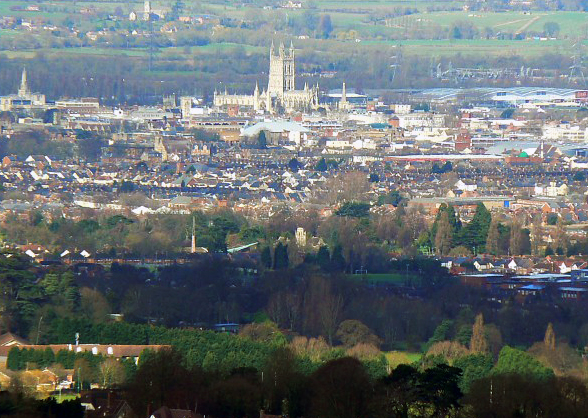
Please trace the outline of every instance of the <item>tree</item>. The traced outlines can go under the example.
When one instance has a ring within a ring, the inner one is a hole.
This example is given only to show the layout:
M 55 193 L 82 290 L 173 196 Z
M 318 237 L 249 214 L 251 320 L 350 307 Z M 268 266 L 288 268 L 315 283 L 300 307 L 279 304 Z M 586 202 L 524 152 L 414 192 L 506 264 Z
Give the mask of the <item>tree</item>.
M 550 322 L 547 327 L 545 334 L 544 341 L 545 348 L 549 350 L 555 350 L 556 343 L 555 334 L 552 323 Z
M 511 255 L 520 255 L 524 254 L 525 240 L 522 224 L 517 218 L 513 218 L 510 231 L 510 251 Z
M 474 324 L 472 330 L 472 336 L 470 342 L 470 351 L 474 353 L 486 353 L 488 350 L 487 342 L 484 329 L 484 323 L 483 316 L 481 313 L 476 316 Z
M 331 346 L 333 343 L 333 338 L 336 331 L 343 306 L 343 298 L 338 294 L 329 292 L 319 307 L 319 313 L 322 332 L 329 342 Z
M 462 38 L 462 34 L 460 29 L 458 26 L 454 26 L 452 30 L 452 39 L 460 39 Z
M 443 256 L 448 254 L 451 248 L 453 235 L 453 231 L 451 226 L 447 212 L 443 211 L 440 218 L 435 236 L 435 247 L 438 254 Z
M 557 22 L 549 21 L 543 25 L 543 29 L 547 37 L 555 37 L 559 34 L 560 30 L 560 26 Z
M 316 260 L 318 265 L 324 270 L 328 270 L 330 266 L 330 254 L 328 248 L 328 247 L 323 245 L 319 249 L 317 253 Z
M 453 362 L 453 366 L 462 369 L 462 376 L 460 384 L 462 391 L 467 392 L 470 388 L 473 382 L 483 378 L 489 375 L 494 364 L 493 357 L 489 354 L 472 354 L 464 356 L 458 358 Z
M 454 411 L 460 409 L 459 401 L 463 394 L 459 386 L 461 375 L 461 369 L 443 364 L 425 370 L 421 378 L 422 398 L 432 407 L 434 411 L 432 416 L 442 417 L 451 416 L 450 411 Z
M 398 207 L 403 201 L 404 199 L 398 190 L 392 190 L 387 194 L 378 196 L 378 200 L 377 203 L 378 205 L 389 204 L 393 205 L 394 207 Z
M 380 178 L 378 174 L 376 173 L 370 173 L 368 180 L 371 183 L 378 183 L 380 180 Z
M 80 289 L 80 310 L 86 317 L 94 322 L 102 322 L 106 320 L 111 311 L 109 303 L 102 293 L 96 290 L 85 287 L 85 288 Z
M 475 214 L 471 222 L 464 227 L 463 227 L 459 236 L 459 243 L 471 248 L 476 249 L 476 253 L 483 251 L 485 246 L 492 217 L 490 213 L 481 201 L 477 205 Z
M 360 321 L 356 320 L 347 320 L 340 323 L 336 334 L 337 338 L 343 343 L 343 345 L 349 348 L 356 346 L 358 344 L 369 344 L 379 348 L 381 341 L 369 328 Z
M 202 371 L 196 366 L 189 370 L 185 365 L 185 358 L 177 351 L 173 349 L 164 349 L 156 352 L 143 353 L 134 380 L 130 383 L 129 398 L 130 402 L 139 415 L 146 415 L 146 410 L 150 404 L 154 411 L 164 405 L 170 408 L 188 408 L 194 410 L 198 399 L 193 395 L 199 392 L 200 378 Z
M 559 217 L 556 223 L 556 227 L 554 233 L 554 242 L 556 249 L 560 249 L 561 252 L 565 254 L 566 250 L 567 251 L 569 239 L 568 239 L 566 230 L 561 217 Z
M 263 266 L 267 268 L 271 268 L 272 267 L 272 263 L 271 250 L 269 246 L 264 246 L 261 252 L 261 262 Z
M 553 370 L 546 367 L 526 352 L 508 346 L 504 346 L 500 352 L 497 364 L 492 371 L 493 374 L 519 374 L 537 379 L 546 379 L 553 376 Z
M 275 248 L 274 253 L 273 269 L 283 269 L 288 268 L 289 263 L 288 250 L 287 251 L 288 246 L 283 244 L 280 240 Z
M 499 223 L 493 219 L 490 225 L 486 242 L 486 251 L 493 255 L 499 255 L 499 228 L 498 230 Z
M 439 223 L 444 213 L 447 213 L 447 218 L 452 229 L 453 236 L 451 241 L 455 241 L 460 231 L 461 227 L 461 222 L 456 214 L 454 207 L 450 205 L 443 203 L 439 208 L 434 222 L 431 228 L 430 233 L 432 241 L 434 242 L 436 236 Z
M 446 319 L 444 319 L 435 329 L 432 335 L 427 344 L 430 346 L 435 343 L 445 341 L 449 339 L 449 334 L 451 329 L 453 325 L 453 321 Z
M 296 172 L 301 168 L 303 168 L 303 164 L 301 164 L 294 156 L 288 163 L 288 167 L 291 171 Z
M 312 388 L 311 410 L 313 415 L 323 418 L 356 418 L 363 415 L 368 409 L 371 383 L 368 374 L 360 361 L 354 358 L 347 357 L 330 361 L 323 365 L 311 376 Z
M 328 170 L 328 166 L 326 161 L 324 157 L 320 159 L 315 168 L 318 171 L 324 172 Z
M 125 379 L 125 368 L 120 362 L 113 358 L 107 358 L 100 364 L 99 369 L 99 373 L 102 386 L 108 388 L 112 387 L 117 386 L 123 383 Z
M 76 386 L 81 389 L 89 388 L 90 384 L 94 379 L 95 370 L 92 366 L 88 359 L 83 357 L 78 357 L 74 362 L 74 381 L 76 382 Z
M 21 354 L 21 350 L 17 347 L 12 347 L 9 352 L 7 358 L 6 367 L 10 370 L 14 370 L 12 371 L 21 370 L 23 367 L 23 359 L 22 361 L 23 356 Z
M 359 202 L 345 202 L 335 213 L 337 216 L 346 217 L 363 218 L 369 216 L 370 207 L 371 207 L 369 203 Z
M 329 14 L 323 14 L 320 18 L 319 25 L 318 29 L 320 37 L 324 38 L 325 39 L 329 38 L 330 35 L 333 29 L 333 24 L 332 26 L 331 18 Z

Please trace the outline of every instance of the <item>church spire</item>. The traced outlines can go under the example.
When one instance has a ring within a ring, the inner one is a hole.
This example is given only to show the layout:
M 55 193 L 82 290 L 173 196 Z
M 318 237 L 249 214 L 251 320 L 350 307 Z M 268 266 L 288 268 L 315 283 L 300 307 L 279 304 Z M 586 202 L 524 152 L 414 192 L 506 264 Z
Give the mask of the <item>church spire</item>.
M 27 77 L 26 67 L 23 67 L 23 71 L 22 71 L 20 87 L 18 91 L 18 96 L 23 97 L 29 94 L 29 91 Z
M 347 109 L 348 105 L 346 91 L 346 84 L 347 83 L 343 82 L 342 87 L 341 100 L 340 98 L 339 107 L 341 109 Z

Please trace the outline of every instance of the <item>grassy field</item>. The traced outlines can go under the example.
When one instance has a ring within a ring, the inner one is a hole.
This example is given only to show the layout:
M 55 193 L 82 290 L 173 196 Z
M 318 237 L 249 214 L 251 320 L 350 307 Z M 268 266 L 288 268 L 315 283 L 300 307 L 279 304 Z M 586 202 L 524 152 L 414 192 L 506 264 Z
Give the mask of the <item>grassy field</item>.
M 387 284 L 402 286 L 406 285 L 407 281 L 411 284 L 416 286 L 420 285 L 421 281 L 420 277 L 416 276 L 408 275 L 397 273 L 389 273 L 385 274 L 357 274 L 347 275 L 347 278 L 354 281 L 359 281 L 363 283 L 376 285 Z
M 391 351 L 385 353 L 386 358 L 389 364 L 392 369 L 401 364 L 412 364 L 419 361 L 422 357 L 421 353 L 410 352 L 406 351 Z
M 434 23 L 446 28 L 452 27 L 457 22 L 467 22 L 482 31 L 486 28 L 490 28 L 495 32 L 501 31 L 514 33 L 518 32 L 531 31 L 541 32 L 546 22 L 556 22 L 560 27 L 560 37 L 577 36 L 581 34 L 585 35 L 588 27 L 588 14 L 581 12 L 533 12 L 528 14 L 520 12 L 507 12 L 501 13 L 456 11 L 452 12 L 421 13 L 405 17 L 410 22 L 418 21 L 423 25 Z M 393 21 L 399 25 L 403 22 L 402 18 L 397 18 Z
M 403 55 L 410 55 L 434 57 L 451 56 L 456 54 L 469 55 L 491 55 L 512 56 L 516 55 L 529 56 L 535 56 L 549 52 L 572 50 L 572 45 L 568 42 L 561 40 L 527 40 L 515 41 L 490 39 L 492 40 L 417 40 L 395 41 L 365 41 L 365 45 L 374 45 L 401 46 Z
M 578 36 L 588 34 L 588 13 L 578 12 L 503 12 L 486 12 L 450 11 L 428 12 L 427 8 L 436 5 L 430 0 L 379 0 L 357 1 L 315 0 L 317 14 L 328 13 L 331 17 L 334 27 L 333 34 L 354 29 L 359 33 L 360 43 L 354 44 L 354 48 L 402 47 L 401 53 L 406 56 L 417 56 L 429 59 L 453 56 L 457 54 L 472 56 L 521 56 L 529 58 L 555 52 L 571 55 Z M 34 18 L 40 17 L 58 24 L 70 15 L 85 30 L 93 30 L 98 22 L 97 18 L 78 15 L 81 8 L 91 6 L 102 12 L 112 12 L 120 7 L 126 15 L 129 10 L 142 10 L 142 1 L 122 2 L 85 1 L 75 3 L 64 1 L 39 4 L 53 11 L 26 12 L 10 10 L 15 6 L 26 6 L 32 4 L 24 0 L 0 0 L 0 14 Z M 467 22 L 483 34 L 489 27 L 494 33 L 505 32 L 529 31 L 542 32 L 546 22 L 556 22 L 561 29 L 557 39 L 530 39 L 515 41 L 491 39 L 460 40 L 403 39 L 408 35 L 433 27 L 440 28 L 447 36 L 457 22 Z M 236 2 L 227 3 L 206 1 L 199 3 L 186 2 L 185 13 L 192 14 L 204 9 L 220 16 L 248 19 L 257 14 L 268 17 L 277 12 L 287 14 L 289 18 L 297 18 L 308 11 L 302 10 L 263 10 L 259 8 L 245 7 Z M 147 49 L 99 48 L 66 48 L 0 52 L 9 57 L 29 58 L 40 52 L 47 54 L 124 56 L 142 58 L 149 56 Z M 264 53 L 266 48 L 223 41 L 200 47 L 164 48 L 157 50 L 156 55 L 164 59 L 170 58 L 190 60 L 199 54 L 222 52 L 238 47 L 243 47 L 247 53 Z M 376 24 L 370 21 L 370 14 L 387 13 L 398 7 L 407 7 L 419 9 L 420 13 L 394 18 L 388 21 L 388 25 Z M 28 35 L 23 31 L 0 30 L 0 40 Z M 174 0 L 153 1 L 153 8 L 169 8 Z M 443 2 L 443 6 L 462 7 L 463 2 Z M 345 47 L 351 41 L 327 41 Z M 303 41 L 295 41 L 298 47 L 303 46 Z

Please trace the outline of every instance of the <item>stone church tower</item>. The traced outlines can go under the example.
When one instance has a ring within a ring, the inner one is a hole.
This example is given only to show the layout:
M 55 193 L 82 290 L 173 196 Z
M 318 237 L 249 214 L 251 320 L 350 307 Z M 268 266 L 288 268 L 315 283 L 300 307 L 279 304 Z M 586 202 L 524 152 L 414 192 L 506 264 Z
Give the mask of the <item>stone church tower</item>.
M 268 90 L 271 95 L 282 97 L 285 91 L 291 91 L 295 90 L 295 53 L 292 43 L 288 50 L 285 49 L 283 43 L 281 43 L 277 55 L 274 54 L 274 47 L 273 42 L 270 51 L 270 66 L 268 86 Z

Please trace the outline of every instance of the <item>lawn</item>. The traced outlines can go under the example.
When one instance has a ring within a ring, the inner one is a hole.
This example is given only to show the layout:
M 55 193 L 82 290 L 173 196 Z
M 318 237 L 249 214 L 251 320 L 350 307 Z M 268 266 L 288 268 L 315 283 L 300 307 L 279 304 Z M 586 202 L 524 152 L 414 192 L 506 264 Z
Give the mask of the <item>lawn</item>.
M 422 358 L 422 354 L 413 352 L 405 351 L 392 351 L 384 353 L 389 365 L 393 369 L 401 364 L 413 364 L 417 362 Z
M 409 284 L 417 286 L 421 284 L 421 278 L 410 274 L 408 275 L 401 273 L 372 274 L 371 274 L 355 274 L 347 275 L 348 279 L 372 285 L 378 285 L 389 284 L 397 286 L 405 286 L 408 282 Z

